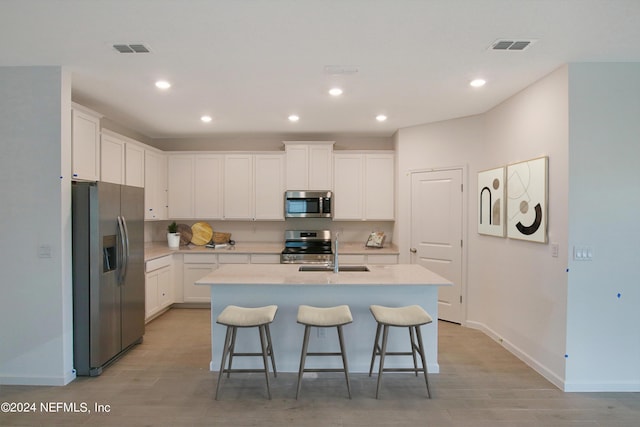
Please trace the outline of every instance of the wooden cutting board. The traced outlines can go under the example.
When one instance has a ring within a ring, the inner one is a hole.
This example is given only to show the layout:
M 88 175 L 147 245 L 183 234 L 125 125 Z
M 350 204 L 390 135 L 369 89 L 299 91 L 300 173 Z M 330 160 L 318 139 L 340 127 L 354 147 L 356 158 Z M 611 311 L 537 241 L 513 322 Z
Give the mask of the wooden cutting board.
M 194 245 L 198 245 L 200 246 L 205 245 L 211 241 L 213 234 L 213 229 L 208 223 L 204 222 L 199 222 L 191 225 L 192 234 L 191 241 Z
M 177 227 L 178 231 L 180 234 L 180 246 L 184 246 L 188 245 L 191 241 L 193 234 L 192 230 L 190 226 L 185 224 L 178 224 Z

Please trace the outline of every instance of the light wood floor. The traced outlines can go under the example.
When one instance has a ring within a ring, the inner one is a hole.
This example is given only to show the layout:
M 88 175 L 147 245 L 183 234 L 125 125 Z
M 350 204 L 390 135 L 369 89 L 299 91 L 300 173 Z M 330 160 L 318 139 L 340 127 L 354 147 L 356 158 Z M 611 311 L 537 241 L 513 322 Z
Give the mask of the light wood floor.
M 423 378 L 405 374 L 385 373 L 380 401 L 375 399 L 376 379 L 363 374 L 352 374 L 353 400 L 347 399 L 344 377 L 339 374 L 318 374 L 319 379 L 305 379 L 300 400 L 295 400 L 296 374 L 280 374 L 272 380 L 273 401 L 267 400 L 263 375 L 259 374 L 235 374 L 224 383 L 219 401 L 213 400 L 217 374 L 208 371 L 210 356 L 210 311 L 205 309 L 174 309 L 147 325 L 144 341 L 96 378 L 80 378 L 65 387 L 0 386 L 0 402 L 36 402 L 39 411 L 30 414 L 0 413 L 0 426 L 205 426 L 210 425 L 239 427 L 246 426 L 503 426 L 640 426 L 640 393 L 564 393 L 480 332 L 440 321 L 440 374 L 429 376 L 433 399 L 427 400 Z M 74 402 L 80 411 L 85 403 L 92 413 L 41 413 L 41 402 Z M 109 413 L 95 413 L 95 403 L 109 406 Z

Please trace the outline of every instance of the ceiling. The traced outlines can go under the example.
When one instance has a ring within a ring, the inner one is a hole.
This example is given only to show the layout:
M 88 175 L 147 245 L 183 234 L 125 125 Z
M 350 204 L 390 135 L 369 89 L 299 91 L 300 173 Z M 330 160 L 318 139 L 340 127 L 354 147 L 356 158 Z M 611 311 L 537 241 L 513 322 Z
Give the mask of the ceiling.
M 192 138 L 241 133 L 350 134 L 390 136 L 399 128 L 482 113 L 567 62 L 640 62 L 640 0 L 189 0 L 2 0 L 0 19 L 0 66 L 62 65 L 72 72 L 73 100 L 102 113 L 110 119 L 150 138 Z M 490 48 L 499 39 L 534 41 L 524 51 L 495 51 Z M 112 45 L 143 43 L 151 53 L 118 53 Z M 158 78 L 170 81 L 173 87 L 162 92 L 153 85 Z M 488 82 L 481 88 L 471 88 L 468 83 L 479 76 Z M 328 65 L 356 72 L 337 75 L 326 71 Z M 327 91 L 337 85 L 345 91 L 340 97 L 331 97 Z M 208 113 L 214 120 L 205 125 L 199 117 Z M 301 119 L 293 124 L 286 117 L 296 113 Z M 374 119 L 380 113 L 389 117 L 382 124 Z

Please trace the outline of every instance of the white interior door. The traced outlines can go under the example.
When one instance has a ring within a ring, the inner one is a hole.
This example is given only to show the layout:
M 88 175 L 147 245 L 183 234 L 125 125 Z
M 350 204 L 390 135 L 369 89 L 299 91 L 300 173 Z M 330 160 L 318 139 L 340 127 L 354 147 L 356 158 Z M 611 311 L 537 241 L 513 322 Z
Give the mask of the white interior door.
M 453 286 L 439 288 L 438 309 L 440 319 L 458 323 L 462 322 L 462 205 L 462 169 L 453 169 L 440 171 L 418 172 L 412 174 L 411 189 L 411 263 L 418 263 L 453 282 Z

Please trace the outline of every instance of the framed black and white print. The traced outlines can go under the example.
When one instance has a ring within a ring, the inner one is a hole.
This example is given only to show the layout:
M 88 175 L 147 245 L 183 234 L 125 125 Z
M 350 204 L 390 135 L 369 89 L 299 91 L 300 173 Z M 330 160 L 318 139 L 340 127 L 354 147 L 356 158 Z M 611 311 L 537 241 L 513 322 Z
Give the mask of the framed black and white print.
M 548 203 L 547 197 L 548 185 L 548 157 L 543 157 L 509 165 L 507 167 L 507 236 L 511 238 L 543 243 L 547 243 Z
M 501 237 L 505 236 L 505 171 L 505 167 L 500 167 L 489 170 L 478 172 L 478 233 L 488 235 Z

